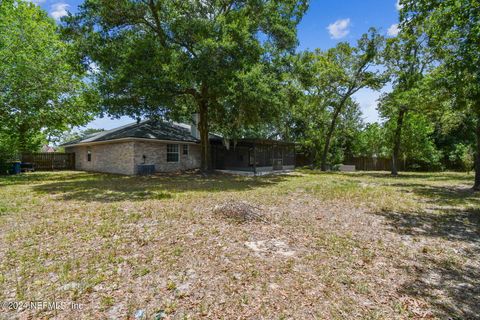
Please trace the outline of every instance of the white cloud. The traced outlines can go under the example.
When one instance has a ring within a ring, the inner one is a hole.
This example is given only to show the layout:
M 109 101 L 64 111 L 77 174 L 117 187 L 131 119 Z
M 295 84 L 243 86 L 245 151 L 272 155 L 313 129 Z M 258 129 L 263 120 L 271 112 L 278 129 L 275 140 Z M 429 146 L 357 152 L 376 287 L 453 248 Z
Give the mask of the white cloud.
M 399 26 L 398 24 L 394 24 L 392 25 L 388 28 L 387 33 L 388 35 L 394 37 L 398 35 L 399 31 L 400 31 Z
M 403 7 L 400 3 L 400 0 L 397 0 L 396 4 L 396 8 L 399 12 Z
M 362 110 L 364 120 L 368 123 L 379 122 L 381 121 L 378 111 L 377 112 L 378 100 L 381 96 L 381 92 L 374 91 L 370 89 L 363 89 L 359 91 L 354 95 L 355 102 L 356 100 L 360 104 L 361 112 Z
M 350 23 L 350 19 L 340 19 L 329 25 L 327 28 L 329 32 L 332 39 L 339 39 L 344 37 L 349 34 L 350 30 L 349 31 Z
M 59 2 L 61 3 L 56 3 L 51 6 L 52 11 L 51 9 L 50 15 L 56 20 L 60 20 L 60 18 L 67 15 L 68 14 L 67 10 L 69 6 L 68 4 Z

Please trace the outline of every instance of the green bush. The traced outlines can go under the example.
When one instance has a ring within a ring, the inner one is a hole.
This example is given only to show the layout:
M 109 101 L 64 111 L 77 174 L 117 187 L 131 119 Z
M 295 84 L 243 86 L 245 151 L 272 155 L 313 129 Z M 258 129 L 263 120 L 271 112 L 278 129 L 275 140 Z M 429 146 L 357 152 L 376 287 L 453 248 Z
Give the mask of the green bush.
M 465 171 L 468 172 L 472 171 L 474 166 L 474 154 L 472 149 L 470 146 L 460 143 L 455 145 L 455 149 L 449 154 L 449 160 L 454 163 L 456 167 L 460 168 Z
M 17 154 L 16 149 L 12 147 L 13 146 L 9 143 L 8 139 L 1 139 L 1 136 L 0 138 L 0 175 L 5 175 L 6 173 L 7 175 L 10 170 L 12 165 L 10 164 L 14 161 L 19 160 Z

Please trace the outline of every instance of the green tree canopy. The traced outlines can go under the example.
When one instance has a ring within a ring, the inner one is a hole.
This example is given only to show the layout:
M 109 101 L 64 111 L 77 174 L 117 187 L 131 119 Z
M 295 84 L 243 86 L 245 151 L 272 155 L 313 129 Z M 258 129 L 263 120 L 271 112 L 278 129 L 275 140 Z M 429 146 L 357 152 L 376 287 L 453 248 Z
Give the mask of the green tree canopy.
M 3 0 L 0 5 L 0 130 L 9 137 L 9 148 L 12 152 L 19 151 L 24 151 L 35 148 L 37 137 L 42 134 L 47 135 L 49 131 L 66 129 L 70 125 L 82 125 L 89 120 L 91 115 L 89 111 L 94 103 L 93 96 L 83 81 L 83 74 L 70 63 L 71 47 L 60 40 L 55 22 L 42 10 L 37 6 L 27 1 Z
M 366 157 L 388 157 L 390 153 L 390 149 L 387 145 L 387 130 L 381 124 L 377 123 L 372 123 L 366 125 L 361 132 L 357 135 L 354 147 L 355 147 L 355 155 Z
M 437 58 L 443 63 L 443 83 L 450 89 L 457 108 L 464 108 L 474 114 L 477 122 L 476 135 L 477 144 L 476 149 L 476 170 L 474 189 L 480 191 L 480 57 L 479 53 L 480 33 L 480 13 L 478 0 L 402 0 L 401 21 L 401 28 L 409 31 L 421 27 L 425 32 L 421 35 L 427 37 L 429 47 L 433 49 Z
M 382 88 L 386 80 L 383 72 L 379 71 L 377 66 L 384 43 L 384 39 L 377 33 L 375 29 L 371 29 L 368 33 L 362 36 L 355 48 L 347 43 L 341 43 L 325 52 L 317 51 L 303 53 L 300 58 L 299 79 L 302 83 L 305 91 L 311 101 L 305 106 L 310 106 L 309 111 L 303 114 L 310 114 L 310 117 L 318 116 L 317 127 L 318 132 L 323 132 L 323 148 L 321 162 L 322 171 L 326 169 L 331 144 L 339 119 L 352 103 L 352 96 L 364 87 L 378 90 Z
M 406 117 L 412 112 L 423 112 L 426 104 L 422 102 L 422 93 L 419 89 L 422 81 L 432 62 L 432 57 L 428 49 L 425 44 L 425 40 L 422 36 L 421 28 L 415 28 L 409 32 L 403 29 L 397 37 L 388 39 L 385 51 L 383 55 L 384 63 L 393 85 L 393 92 L 383 95 L 379 107 L 380 114 L 389 124 L 390 129 L 393 130 L 393 136 L 391 140 L 392 146 L 392 175 L 397 175 L 399 158 L 402 140 L 402 131 Z

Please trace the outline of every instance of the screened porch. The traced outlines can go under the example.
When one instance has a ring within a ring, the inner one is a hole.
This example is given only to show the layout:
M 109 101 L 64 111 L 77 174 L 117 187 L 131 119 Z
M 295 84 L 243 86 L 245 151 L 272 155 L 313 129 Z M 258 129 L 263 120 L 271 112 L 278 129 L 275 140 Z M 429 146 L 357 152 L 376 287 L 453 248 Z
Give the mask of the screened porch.
M 212 153 L 212 160 L 213 168 L 217 170 L 242 171 L 257 173 L 286 170 L 290 170 L 294 169 L 295 163 L 295 144 L 286 142 L 272 140 L 250 139 L 239 140 L 235 145 L 232 141 L 227 148 L 221 141 L 211 141 Z

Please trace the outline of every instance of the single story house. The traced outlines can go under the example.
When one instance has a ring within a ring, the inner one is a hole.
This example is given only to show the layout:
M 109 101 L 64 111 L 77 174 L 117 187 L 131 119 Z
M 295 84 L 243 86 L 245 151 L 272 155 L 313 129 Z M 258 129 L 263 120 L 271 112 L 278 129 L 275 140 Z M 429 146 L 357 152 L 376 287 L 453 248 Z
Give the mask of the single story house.
M 149 120 L 131 124 L 110 130 L 101 132 L 63 144 L 66 153 L 75 153 L 75 166 L 77 170 L 133 175 L 138 173 L 142 165 L 154 165 L 155 172 L 172 172 L 200 168 L 201 156 L 199 133 L 196 126 L 175 123 L 158 120 Z M 212 153 L 212 167 L 219 170 L 250 171 L 254 173 L 294 168 L 294 144 L 271 140 L 240 140 L 235 143 L 231 142 L 227 146 L 220 136 L 210 134 L 210 141 Z

